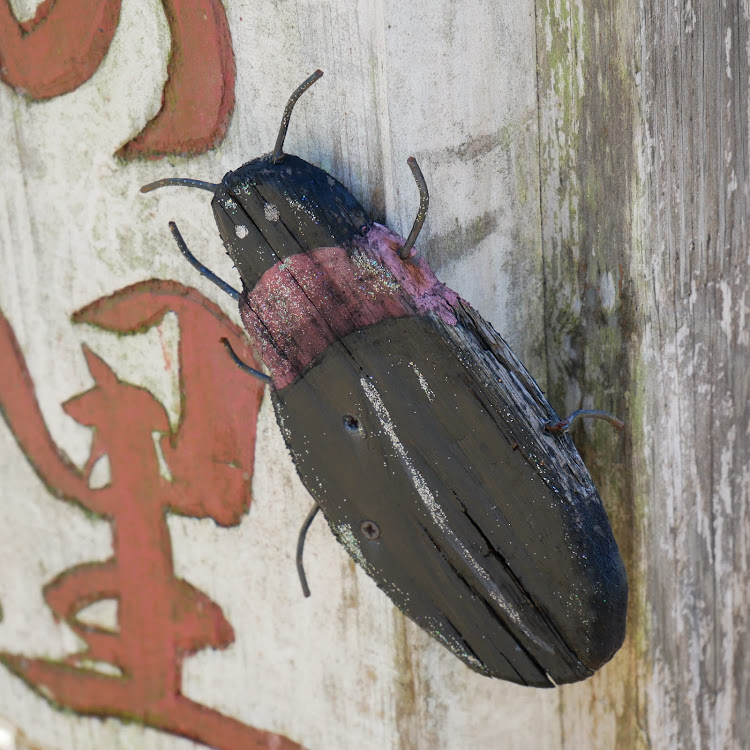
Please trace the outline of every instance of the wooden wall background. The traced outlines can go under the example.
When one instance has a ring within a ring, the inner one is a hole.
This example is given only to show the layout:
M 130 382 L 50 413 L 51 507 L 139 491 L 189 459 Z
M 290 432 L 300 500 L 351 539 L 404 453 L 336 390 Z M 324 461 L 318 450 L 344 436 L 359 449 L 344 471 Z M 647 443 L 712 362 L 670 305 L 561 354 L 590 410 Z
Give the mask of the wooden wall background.
M 224 277 L 234 278 L 215 231 L 206 194 L 184 190 L 141 197 L 137 187 L 161 176 L 186 175 L 217 181 L 223 173 L 272 148 L 284 102 L 292 88 L 318 66 L 327 74 L 299 104 L 286 149 L 328 169 L 389 227 L 406 234 L 417 204 L 406 157 L 417 156 L 433 197 L 420 248 L 438 273 L 490 319 L 538 379 L 561 414 L 582 406 L 611 409 L 629 422 L 624 438 L 597 423 L 580 428 L 575 439 L 600 489 L 628 568 L 631 590 L 628 639 L 616 658 L 587 683 L 541 692 L 479 678 L 403 618 L 336 544 L 322 523 L 312 526 L 306 556 L 313 597 L 302 600 L 293 564 L 296 534 L 310 503 L 286 454 L 268 403 L 261 408 L 251 511 L 238 527 L 220 528 L 209 519 L 169 516 L 175 570 L 221 605 L 236 638 L 226 651 L 204 650 L 185 661 L 181 692 L 244 723 L 285 735 L 309 748 L 546 748 L 741 748 L 750 746 L 750 496 L 750 276 L 748 272 L 750 13 L 748 0 L 661 0 L 426 0 L 228 0 L 226 10 L 236 63 L 236 104 L 224 142 L 201 156 L 122 161 L 113 155 L 159 111 L 171 44 L 165 8 L 158 0 L 124 0 L 111 45 L 94 75 L 72 92 L 39 101 L 0 83 L 0 307 L 15 331 L 52 436 L 80 465 L 87 457 L 91 432 L 66 416 L 59 404 L 93 384 L 79 346 L 83 340 L 110 363 L 121 380 L 149 387 L 176 421 L 180 406 L 175 375 L 165 363 L 177 343 L 174 320 L 144 335 L 122 338 L 70 322 L 72 312 L 131 283 L 153 278 L 173 279 L 201 290 L 237 322 L 236 310 L 180 259 L 165 224 L 176 218 L 193 248 Z M 30 468 L 5 424 L 0 427 L 0 651 L 58 659 L 77 648 L 73 631 L 54 619 L 41 594 L 44 584 L 70 565 L 111 555 L 111 525 L 51 496 Z M 125 748 L 184 750 L 199 745 L 132 721 L 90 718 L 58 710 L 0 666 L 0 715 L 19 746 L 58 750 Z M 0 69 L 6 64 L 13 28 L 5 5 L 21 20 L 34 16 L 35 0 L 0 0 Z

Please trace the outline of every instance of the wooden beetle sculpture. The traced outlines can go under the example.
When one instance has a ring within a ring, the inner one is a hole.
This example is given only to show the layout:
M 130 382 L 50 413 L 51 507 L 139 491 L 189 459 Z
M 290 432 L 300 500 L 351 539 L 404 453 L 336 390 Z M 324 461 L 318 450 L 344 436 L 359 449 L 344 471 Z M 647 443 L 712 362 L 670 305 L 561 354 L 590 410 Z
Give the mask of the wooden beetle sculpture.
M 143 192 L 167 185 L 198 187 L 213 192 L 212 208 L 221 237 L 243 281 L 241 294 L 200 264 L 189 251 L 174 223 L 169 225 L 183 254 L 206 276 L 239 301 L 240 316 L 271 377 L 247 368 L 250 373 L 270 381 L 276 416 L 300 477 L 316 502 L 300 533 L 298 568 L 307 595 L 301 556 L 304 533 L 319 507 L 337 539 L 401 610 L 478 673 L 542 688 L 585 679 L 614 655 L 624 638 L 628 587 L 624 567 L 601 500 L 565 428 L 578 416 L 613 417 L 599 412 L 580 413 L 560 421 L 531 376 L 492 327 L 458 295 L 439 282 L 413 246 L 427 210 L 428 193 L 415 159 L 408 160 L 421 194 L 420 211 L 407 241 L 371 219 L 350 192 L 322 169 L 281 151 L 292 110 L 299 96 L 323 74 L 318 70 L 291 95 L 274 150 L 225 175 L 220 185 L 175 177 L 142 187 Z

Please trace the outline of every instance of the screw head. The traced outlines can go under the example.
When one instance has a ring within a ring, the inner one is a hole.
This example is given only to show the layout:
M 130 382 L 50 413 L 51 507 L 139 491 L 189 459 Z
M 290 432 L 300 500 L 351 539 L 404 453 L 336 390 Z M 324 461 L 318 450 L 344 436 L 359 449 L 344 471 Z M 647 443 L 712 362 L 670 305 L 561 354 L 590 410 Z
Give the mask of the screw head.
M 375 541 L 380 538 L 381 532 L 380 528 L 377 523 L 371 520 L 367 520 L 362 522 L 360 529 L 364 537 L 370 541 Z

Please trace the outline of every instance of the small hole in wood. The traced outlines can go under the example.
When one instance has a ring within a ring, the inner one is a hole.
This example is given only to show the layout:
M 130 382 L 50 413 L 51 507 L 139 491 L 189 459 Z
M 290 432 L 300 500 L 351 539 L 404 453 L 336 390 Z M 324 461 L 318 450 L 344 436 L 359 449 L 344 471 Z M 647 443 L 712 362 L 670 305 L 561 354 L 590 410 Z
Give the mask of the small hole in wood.
M 346 431 L 351 432 L 355 432 L 359 431 L 359 422 L 356 417 L 347 414 L 343 416 L 343 424 Z

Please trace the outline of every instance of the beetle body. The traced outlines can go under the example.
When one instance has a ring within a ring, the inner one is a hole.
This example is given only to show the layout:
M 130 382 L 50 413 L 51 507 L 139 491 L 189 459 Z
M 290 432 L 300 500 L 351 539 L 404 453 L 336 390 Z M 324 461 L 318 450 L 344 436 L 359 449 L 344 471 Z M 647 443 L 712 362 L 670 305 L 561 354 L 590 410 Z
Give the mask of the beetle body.
M 628 587 L 624 568 L 600 498 L 569 436 L 546 434 L 542 425 L 558 418 L 534 381 L 500 336 L 465 301 L 438 281 L 423 258 L 402 259 L 404 240 L 372 220 L 348 190 L 321 169 L 279 150 L 225 175 L 211 203 L 219 232 L 244 284 L 238 299 L 242 320 L 271 377 L 274 410 L 299 475 L 347 551 L 405 613 L 477 672 L 522 684 L 543 687 L 585 679 L 615 654 L 623 639 Z

